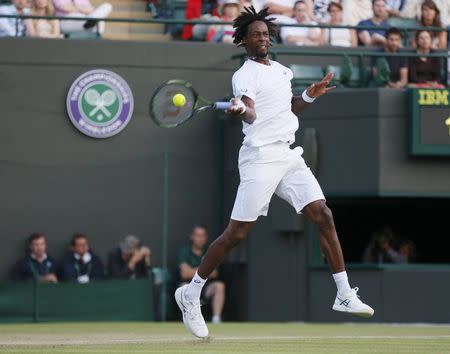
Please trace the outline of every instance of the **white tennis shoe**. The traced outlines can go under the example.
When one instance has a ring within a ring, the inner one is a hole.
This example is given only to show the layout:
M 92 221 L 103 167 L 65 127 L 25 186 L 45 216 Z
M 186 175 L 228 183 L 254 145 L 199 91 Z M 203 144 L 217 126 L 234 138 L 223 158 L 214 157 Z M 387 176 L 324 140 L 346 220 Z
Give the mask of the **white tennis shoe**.
M 363 317 L 372 317 L 375 311 L 371 307 L 364 303 L 359 299 L 359 295 L 357 295 L 359 288 L 355 287 L 347 293 L 343 295 L 339 293 L 337 295 L 334 303 L 332 309 L 336 311 L 349 313 L 355 315 Z
M 201 312 L 200 305 L 200 301 L 198 300 L 192 302 L 187 300 L 185 297 L 185 292 L 188 285 L 183 286 L 178 288 L 175 292 L 175 298 L 178 305 L 183 315 L 183 321 L 188 330 L 195 336 L 200 338 L 204 338 L 208 337 L 209 332 L 204 319 Z

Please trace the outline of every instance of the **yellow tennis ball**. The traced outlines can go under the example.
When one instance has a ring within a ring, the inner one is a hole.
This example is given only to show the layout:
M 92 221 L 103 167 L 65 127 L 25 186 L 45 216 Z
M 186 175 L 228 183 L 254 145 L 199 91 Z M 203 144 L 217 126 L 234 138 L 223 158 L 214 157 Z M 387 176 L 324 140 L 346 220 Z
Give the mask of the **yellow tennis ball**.
M 179 93 L 173 96 L 173 104 L 178 107 L 184 106 L 186 102 L 186 99 L 184 95 Z

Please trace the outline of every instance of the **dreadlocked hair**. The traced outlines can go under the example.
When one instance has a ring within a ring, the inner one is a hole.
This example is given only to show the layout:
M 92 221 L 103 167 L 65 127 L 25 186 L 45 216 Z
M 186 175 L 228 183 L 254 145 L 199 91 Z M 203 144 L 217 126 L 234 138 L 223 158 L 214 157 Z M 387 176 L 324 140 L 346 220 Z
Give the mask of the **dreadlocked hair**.
M 271 39 L 278 38 L 278 26 L 273 22 L 274 18 L 269 18 L 268 8 L 265 8 L 257 12 L 253 6 L 248 7 L 244 7 L 244 9 L 241 13 L 234 21 L 233 27 L 236 29 L 233 35 L 233 43 L 239 46 L 243 46 L 242 40 L 247 34 L 249 25 L 256 21 L 261 21 L 265 23 L 268 27 L 269 35 Z

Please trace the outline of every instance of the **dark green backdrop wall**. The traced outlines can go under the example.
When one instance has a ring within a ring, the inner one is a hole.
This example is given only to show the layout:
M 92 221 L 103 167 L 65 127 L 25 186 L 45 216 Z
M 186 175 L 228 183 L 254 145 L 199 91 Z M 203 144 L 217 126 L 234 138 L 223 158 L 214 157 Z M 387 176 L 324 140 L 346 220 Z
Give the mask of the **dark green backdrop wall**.
M 162 229 L 163 153 L 169 151 L 169 262 L 173 264 L 178 248 L 187 241 L 188 232 L 194 222 L 208 223 L 212 237 L 216 237 L 229 217 L 238 181 L 237 154 L 241 140 L 240 124 L 224 121 L 219 115 L 209 114 L 178 129 L 164 130 L 155 126 L 148 116 L 148 102 L 152 92 L 162 81 L 173 78 L 190 80 L 202 95 L 212 99 L 221 99 L 231 94 L 231 75 L 240 63 L 230 57 L 241 51 L 231 46 L 200 43 L 143 43 L 100 41 L 73 41 L 18 39 L 0 39 L 0 216 L 0 279 L 6 278 L 9 266 L 23 254 L 25 238 L 34 230 L 48 234 L 50 253 L 58 257 L 66 249 L 70 234 L 82 231 L 91 237 L 92 245 L 102 257 L 127 233 L 134 233 L 153 249 L 154 264 L 160 265 L 162 260 Z M 413 158 L 408 155 L 408 117 L 405 92 L 382 89 L 340 90 L 322 99 L 301 117 L 301 130 L 313 129 L 317 151 L 317 177 L 327 195 L 333 197 L 372 196 L 450 196 L 450 164 L 448 159 Z M 277 202 L 271 205 L 270 216 L 259 223 L 248 242 L 235 251 L 230 259 L 238 264 L 239 274 L 234 283 L 239 285 L 240 318 L 256 320 L 336 320 L 325 303 L 334 299 L 333 283 L 328 272 L 314 272 L 309 269 L 310 246 L 307 231 L 293 222 L 295 216 L 285 204 Z M 130 123 L 122 133 L 109 139 L 97 140 L 82 135 L 71 124 L 65 112 L 66 94 L 73 80 L 81 74 L 95 68 L 109 69 L 122 76 L 131 87 L 135 101 L 134 115 Z M 368 301 L 379 302 L 386 309 L 395 308 L 401 300 L 405 309 L 419 299 L 409 297 L 409 287 L 397 288 L 399 296 L 395 301 L 387 293 L 380 293 L 382 281 L 370 281 L 370 274 L 359 273 Z M 275 269 L 265 261 L 269 252 L 279 272 L 288 269 L 287 282 L 280 278 L 277 286 L 266 290 L 263 296 L 256 296 L 264 273 Z M 275 299 L 279 291 L 291 294 L 283 299 L 283 309 L 273 309 L 264 319 L 260 316 Z M 400 282 L 409 271 L 376 274 L 390 283 Z M 383 315 L 377 319 L 389 321 L 418 321 L 422 318 L 407 316 L 407 310 L 394 318 Z M 441 321 L 442 301 L 437 301 L 426 321 Z M 301 56 L 289 58 L 290 62 L 306 62 Z M 323 296 L 318 307 L 314 301 L 318 292 Z M 419 298 L 428 294 L 417 292 Z
M 212 236 L 218 234 L 222 220 L 222 122 L 207 114 L 179 129 L 164 130 L 155 126 L 148 116 L 148 101 L 153 91 L 161 82 L 171 78 L 179 78 L 191 81 L 199 91 L 208 97 L 220 99 L 230 91 L 230 71 L 237 65 L 222 48 L 198 46 L 196 50 L 187 44 L 168 45 L 98 41 L 58 41 L 15 39 L 2 39 L 0 53 L 0 207 L 1 219 L 0 278 L 5 278 L 8 267 L 22 254 L 25 239 L 33 230 L 48 234 L 50 253 L 57 257 L 66 249 L 69 237 L 75 232 L 83 232 L 90 236 L 94 248 L 102 257 L 128 233 L 136 234 L 153 249 L 154 264 L 161 264 L 161 236 L 163 173 L 163 151 L 169 151 L 169 257 L 172 262 L 179 246 L 186 242 L 191 225 L 195 222 L 209 224 Z M 81 74 L 96 67 L 111 70 L 124 77 L 133 91 L 135 106 L 132 122 L 118 135 L 107 139 L 92 139 L 78 132 L 72 125 L 65 112 L 65 100 L 70 84 Z

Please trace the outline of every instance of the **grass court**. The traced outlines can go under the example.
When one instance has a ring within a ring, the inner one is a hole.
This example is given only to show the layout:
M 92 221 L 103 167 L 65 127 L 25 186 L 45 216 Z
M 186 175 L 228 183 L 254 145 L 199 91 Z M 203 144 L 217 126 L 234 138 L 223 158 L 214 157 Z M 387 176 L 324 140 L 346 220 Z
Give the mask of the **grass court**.
M 227 323 L 209 326 L 211 336 L 209 340 L 199 340 L 189 335 L 181 323 L 145 323 L 132 322 L 100 323 L 0 324 L 0 352 L 5 353 L 234 353 L 393 353 L 450 353 L 450 325 L 394 325 L 346 323 L 340 324 L 267 323 Z

